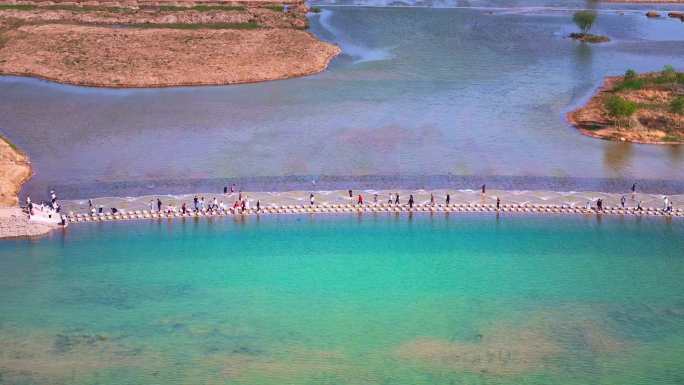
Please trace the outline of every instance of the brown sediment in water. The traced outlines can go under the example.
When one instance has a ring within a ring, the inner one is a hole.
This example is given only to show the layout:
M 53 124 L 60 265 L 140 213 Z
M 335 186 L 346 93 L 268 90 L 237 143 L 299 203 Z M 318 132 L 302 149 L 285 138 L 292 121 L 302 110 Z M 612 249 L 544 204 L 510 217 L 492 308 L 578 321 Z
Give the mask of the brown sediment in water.
M 141 366 L 140 357 L 135 356 L 136 352 L 125 346 L 115 342 L 103 335 L 72 334 L 52 333 L 45 331 L 33 331 L 30 336 L 13 333 L 11 329 L 3 329 L 0 339 L 0 372 L 7 383 L 68 383 L 75 373 L 82 375 L 104 369 L 120 367 Z
M 218 353 L 204 357 L 194 365 L 198 371 L 205 372 L 210 368 L 217 368 L 221 378 L 230 381 L 238 381 L 248 378 L 254 379 L 258 378 L 271 379 L 276 378 L 286 383 L 296 378 L 326 375 L 339 375 L 348 374 L 354 369 L 341 353 L 332 351 L 319 351 L 305 348 L 289 347 L 284 351 L 272 353 L 263 351 L 259 354 L 233 353 Z
M 41 2 L 30 3 L 30 9 L 0 8 L 0 73 L 8 75 L 31 76 L 69 84 L 102 87 L 157 87 L 237 84 L 290 78 L 322 72 L 340 51 L 338 47 L 317 39 L 307 31 L 306 6 L 303 1 L 284 2 L 289 11 L 282 12 L 283 2 L 276 5 L 260 2 L 198 3 L 188 2 L 174 3 L 135 3 L 132 8 L 115 8 L 96 5 L 45 5 Z
M 582 134 L 596 138 L 617 141 L 647 144 L 684 144 L 684 115 L 669 111 L 669 105 L 681 92 L 682 86 L 676 83 L 666 85 L 649 83 L 638 89 L 623 89 L 617 88 L 625 81 L 625 77 L 607 77 L 596 93 L 585 105 L 578 109 L 570 112 L 566 116 L 569 123 L 577 128 Z M 613 96 L 619 97 L 629 102 L 635 103 L 637 107 L 636 111 L 625 122 L 620 122 L 609 114 L 606 103 Z M 639 74 L 637 78 L 647 82 L 660 74 Z
M 420 337 L 401 345 L 394 351 L 394 355 L 402 360 L 435 370 L 478 373 L 499 376 L 516 376 L 538 371 L 553 370 L 564 361 L 568 355 L 577 355 L 606 356 L 623 352 L 634 345 L 614 336 L 596 321 L 584 319 L 579 315 L 565 313 L 561 311 L 536 311 L 527 315 L 523 325 L 501 322 L 473 337 L 473 341 L 453 341 L 431 337 Z
M 451 341 L 428 337 L 420 338 L 406 343 L 398 347 L 395 353 L 398 358 L 437 369 L 499 375 L 518 375 L 526 372 L 542 370 L 546 367 L 548 361 L 562 352 L 562 348 L 540 330 L 532 328 L 524 329 L 508 329 L 500 328 L 481 334 L 478 341 L 470 342 Z

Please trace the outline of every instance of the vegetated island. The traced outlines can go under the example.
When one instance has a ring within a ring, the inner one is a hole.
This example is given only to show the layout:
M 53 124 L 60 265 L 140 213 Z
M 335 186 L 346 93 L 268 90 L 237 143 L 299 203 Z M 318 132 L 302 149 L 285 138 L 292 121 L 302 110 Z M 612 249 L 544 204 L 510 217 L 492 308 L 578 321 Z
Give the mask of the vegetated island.
M 597 12 L 592 10 L 582 10 L 574 13 L 573 16 L 573 21 L 581 31 L 579 32 L 571 33 L 568 37 L 582 42 L 591 43 L 601 43 L 611 41 L 607 36 L 591 34 L 589 32 L 595 23 L 597 18 Z
M 584 107 L 567 114 L 568 121 L 584 134 L 598 138 L 639 143 L 658 144 L 684 144 L 684 73 L 675 71 L 670 65 L 660 72 L 638 74 L 629 69 L 624 76 L 606 78 L 603 85 Z
M 0 74 L 30 76 L 76 85 L 110 87 L 161 87 L 195 85 L 221 85 L 282 79 L 312 74 L 322 71 L 341 50 L 336 46 L 319 40 L 308 32 L 307 7 L 303 0 L 287 0 L 277 3 L 253 0 L 195 2 L 188 0 L 169 2 L 56 2 L 39 0 L 19 3 L 0 3 Z

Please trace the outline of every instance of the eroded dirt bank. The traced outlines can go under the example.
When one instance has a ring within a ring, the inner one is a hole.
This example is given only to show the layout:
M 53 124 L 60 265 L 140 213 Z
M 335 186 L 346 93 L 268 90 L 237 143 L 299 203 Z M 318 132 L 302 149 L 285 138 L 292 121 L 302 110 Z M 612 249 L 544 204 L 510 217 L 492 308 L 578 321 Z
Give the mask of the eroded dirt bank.
M 28 180 L 32 174 L 30 163 L 27 156 L 21 151 L 0 135 L 0 207 L 14 207 L 18 206 L 18 194 L 22 184 Z

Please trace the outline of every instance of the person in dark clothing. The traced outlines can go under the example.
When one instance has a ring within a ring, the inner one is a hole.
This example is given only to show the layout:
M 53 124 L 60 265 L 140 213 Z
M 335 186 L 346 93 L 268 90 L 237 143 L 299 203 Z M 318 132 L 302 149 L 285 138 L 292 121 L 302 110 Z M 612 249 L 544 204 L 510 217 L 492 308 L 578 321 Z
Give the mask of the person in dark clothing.
M 396 193 L 395 196 L 395 204 L 397 205 L 401 204 L 400 203 L 399 193 Z
M 409 202 L 409 207 L 412 209 L 414 203 L 414 199 L 412 193 L 409 198 L 408 204 Z
M 353 198 L 353 193 L 351 189 L 350 190 L 349 188 L 348 193 L 350 199 Z
M 602 199 L 598 199 L 597 202 L 597 211 L 602 211 L 603 209 L 602 203 Z
M 118 211 L 118 209 L 114 207 L 112 208 L 111 209 L 112 214 L 116 214 Z
M 181 209 L 183 214 L 186 214 L 187 210 L 186 208 L 186 204 L 187 203 L 183 202 L 182 207 Z
M 431 192 L 430 199 L 430 205 L 433 206 L 435 205 L 434 193 L 433 195 Z
M 483 184 L 481 188 L 482 195 L 483 194 L 487 193 L 486 192 L 486 184 Z
M 199 206 L 199 201 L 198 196 L 195 195 L 193 199 L 194 206 L 194 210 L 196 213 L 199 209 L 198 204 Z
M 625 208 L 626 199 L 624 195 L 621 197 L 620 204 L 621 202 L 621 207 L 624 208 Z
M 499 210 L 500 208 L 500 199 L 501 198 L 497 197 L 496 202 L 496 209 Z
M 446 205 L 449 205 L 450 203 L 450 194 L 447 194 L 446 197 Z
M 224 194 L 227 194 L 228 190 L 228 187 L 226 186 L 224 186 L 223 191 Z
M 256 211 L 259 212 L 260 212 L 260 202 L 261 201 L 257 200 L 256 205 Z
M 162 204 L 161 200 L 158 197 L 157 200 L 157 204 L 158 212 L 161 212 Z

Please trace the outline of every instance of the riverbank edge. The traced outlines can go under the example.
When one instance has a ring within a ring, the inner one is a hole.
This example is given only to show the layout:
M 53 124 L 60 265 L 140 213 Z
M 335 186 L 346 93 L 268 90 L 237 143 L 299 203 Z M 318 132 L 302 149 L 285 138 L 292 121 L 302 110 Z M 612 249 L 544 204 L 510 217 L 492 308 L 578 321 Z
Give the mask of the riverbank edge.
M 0 201 L 0 239 L 27 238 L 31 239 L 46 235 L 57 227 L 29 221 L 28 215 L 19 207 L 18 196 L 23 184 L 27 182 L 34 174 L 28 155 L 9 141 L 6 137 L 0 134 L 0 159 L 2 159 L 2 169 L 0 175 L 0 183 L 6 192 Z
M 602 103 L 601 98 L 603 94 L 611 92 L 615 83 L 623 78 L 622 76 L 607 76 L 586 103 L 580 107 L 568 112 L 565 114 L 566 122 L 575 128 L 582 134 L 589 137 L 615 142 L 625 142 L 638 144 L 657 145 L 682 145 L 684 142 L 680 141 L 646 141 L 621 137 L 622 138 L 616 138 L 612 136 L 602 135 L 599 132 L 583 128 L 581 124 L 577 119 L 577 115 L 583 111 Z

